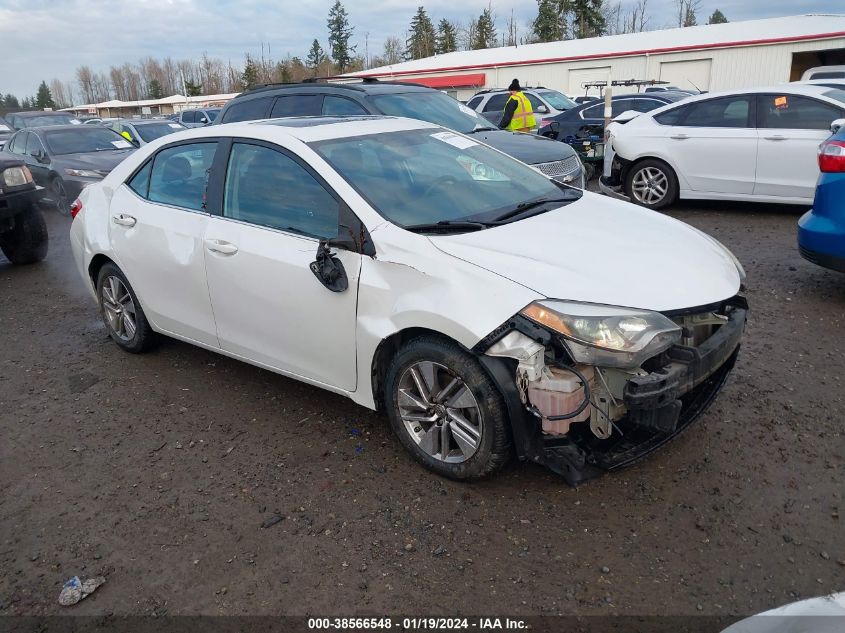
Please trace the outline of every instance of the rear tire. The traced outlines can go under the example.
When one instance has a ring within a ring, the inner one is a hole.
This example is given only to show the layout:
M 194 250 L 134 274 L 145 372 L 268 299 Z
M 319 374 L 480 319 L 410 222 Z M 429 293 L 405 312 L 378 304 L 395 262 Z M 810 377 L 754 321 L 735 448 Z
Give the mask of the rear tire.
M 636 163 L 629 170 L 625 180 L 625 191 L 631 202 L 653 210 L 661 209 L 675 202 L 678 196 L 678 182 L 675 173 L 667 163 L 658 159 L 649 158 Z
M 109 335 L 116 344 L 124 350 L 131 353 L 141 353 L 150 348 L 155 342 L 155 334 L 146 318 L 138 298 L 122 271 L 114 263 L 107 263 L 100 269 L 97 279 L 97 297 L 101 315 Z
M 14 218 L 14 228 L 0 235 L 0 249 L 12 264 L 18 265 L 35 263 L 44 259 L 48 251 L 49 240 L 45 218 L 39 210 L 33 206 Z
M 446 339 L 431 334 L 412 339 L 400 349 L 387 368 L 383 396 L 391 426 L 405 448 L 423 465 L 442 476 L 457 480 L 472 480 L 484 477 L 500 469 L 510 459 L 511 451 L 509 420 L 503 396 L 477 360 L 472 355 Z

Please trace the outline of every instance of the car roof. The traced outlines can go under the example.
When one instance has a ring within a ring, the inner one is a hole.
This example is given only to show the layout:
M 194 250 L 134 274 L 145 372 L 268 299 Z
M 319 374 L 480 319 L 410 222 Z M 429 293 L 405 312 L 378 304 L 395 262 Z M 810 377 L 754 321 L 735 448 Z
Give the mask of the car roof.
M 288 91 L 320 93 L 352 93 L 377 94 L 408 92 L 439 92 L 433 89 L 419 84 L 399 82 L 365 81 L 342 83 L 328 83 L 315 81 L 285 84 L 270 84 L 262 85 L 241 93 L 229 102 L 262 94 Z
M 110 127 L 97 125 L 71 124 L 64 124 L 60 125 L 45 126 L 29 128 L 19 131 L 24 131 L 42 133 L 52 133 L 57 131 L 78 130 L 108 130 L 113 131 Z
M 19 116 L 23 118 L 31 118 L 41 116 L 64 115 L 69 116 L 73 119 L 73 115 L 67 112 L 55 111 L 22 111 L 18 112 L 9 112 L 6 116 L 14 115 Z

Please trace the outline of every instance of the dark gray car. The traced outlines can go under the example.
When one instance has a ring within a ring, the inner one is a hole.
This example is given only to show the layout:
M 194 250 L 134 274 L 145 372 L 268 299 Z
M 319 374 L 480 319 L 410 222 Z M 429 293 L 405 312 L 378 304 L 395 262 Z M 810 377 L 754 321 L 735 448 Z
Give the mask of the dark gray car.
M 4 152 L 21 157 L 29 168 L 37 184 L 45 188 L 43 201 L 54 205 L 61 213 L 68 214 L 70 205 L 85 186 L 102 179 L 136 148 L 126 139 L 112 130 L 101 126 L 65 125 L 29 129 L 16 132 L 5 146 Z
M 473 110 L 439 91 L 419 85 L 366 80 L 362 82 L 347 84 L 312 83 L 268 85 L 244 92 L 227 103 L 213 125 L 268 118 L 315 116 L 349 116 L 380 115 L 395 116 L 427 121 L 471 136 L 482 142 L 533 166 L 558 181 L 583 188 L 584 171 L 580 160 L 571 147 L 531 134 L 517 133 L 500 130 Z
M 11 127 L 16 130 L 28 128 L 73 124 L 82 124 L 77 118 L 67 112 L 45 111 L 26 111 L 24 112 L 15 112 L 6 114 L 5 118 Z

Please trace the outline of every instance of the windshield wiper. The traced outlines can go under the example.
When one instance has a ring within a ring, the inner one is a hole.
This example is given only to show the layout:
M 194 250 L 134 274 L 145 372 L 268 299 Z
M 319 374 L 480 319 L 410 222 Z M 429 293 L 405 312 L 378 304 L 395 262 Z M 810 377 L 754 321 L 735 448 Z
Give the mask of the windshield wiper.
M 464 232 L 480 230 L 490 227 L 489 223 L 476 221 L 454 220 L 443 220 L 435 223 L 426 223 L 404 226 L 406 230 L 413 232 Z
M 533 201 L 520 203 L 514 208 L 489 221 L 491 223 L 496 224 L 511 220 L 513 220 L 531 210 L 551 203 L 564 202 L 571 202 L 580 198 L 580 195 L 576 197 L 567 197 L 543 198 Z M 548 209 L 537 212 L 531 215 L 536 215 L 547 211 Z
M 490 125 L 477 124 L 469 134 L 473 134 L 478 132 L 491 131 L 496 131 L 500 128 Z

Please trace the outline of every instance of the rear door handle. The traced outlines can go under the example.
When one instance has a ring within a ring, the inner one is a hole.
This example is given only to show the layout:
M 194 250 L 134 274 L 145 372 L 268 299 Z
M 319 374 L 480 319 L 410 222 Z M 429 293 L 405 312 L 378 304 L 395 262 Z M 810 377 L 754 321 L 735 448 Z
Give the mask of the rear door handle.
M 689 136 L 685 134 L 682 133 L 680 134 L 671 135 L 670 138 L 677 140 L 684 140 L 689 138 Z
M 120 214 L 112 217 L 112 219 L 115 224 L 128 227 L 133 227 L 137 221 L 135 217 L 128 215 L 124 214 Z
M 768 136 L 764 137 L 766 141 L 767 140 L 776 141 L 780 141 L 787 140 L 787 137 L 782 135 L 775 135 L 771 136 Z
M 232 255 L 238 252 L 238 247 L 231 243 L 222 240 L 210 239 L 205 240 L 206 246 L 209 251 L 225 255 Z

